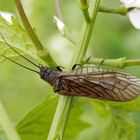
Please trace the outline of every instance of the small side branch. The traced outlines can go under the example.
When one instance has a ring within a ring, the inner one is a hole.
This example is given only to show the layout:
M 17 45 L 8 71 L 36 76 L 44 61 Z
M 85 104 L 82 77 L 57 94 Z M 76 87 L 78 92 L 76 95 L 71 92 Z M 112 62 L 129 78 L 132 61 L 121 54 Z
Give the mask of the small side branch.
M 99 12 L 101 12 L 113 14 L 126 15 L 129 11 L 129 9 L 128 8 L 124 6 L 120 6 L 119 8 L 112 8 L 101 6 L 99 8 Z
M 96 58 L 90 58 L 87 62 L 87 64 L 92 64 L 106 66 L 120 68 L 122 69 L 129 66 L 133 66 L 140 65 L 140 59 L 126 59 L 125 57 L 123 58 L 114 59 L 110 59 Z
M 82 11 L 83 14 L 86 22 L 89 23 L 90 23 L 90 21 L 91 19 L 88 11 L 89 5 L 87 0 L 79 0 L 79 6 Z

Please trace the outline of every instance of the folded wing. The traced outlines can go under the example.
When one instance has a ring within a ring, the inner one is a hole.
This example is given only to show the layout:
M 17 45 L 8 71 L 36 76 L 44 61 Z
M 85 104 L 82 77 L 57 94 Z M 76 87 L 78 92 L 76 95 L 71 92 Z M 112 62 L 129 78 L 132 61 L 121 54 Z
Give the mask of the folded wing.
M 136 77 L 125 73 L 109 71 L 104 72 L 100 70 L 97 71 L 93 71 L 68 75 L 62 76 L 61 81 L 62 87 L 60 91 L 61 94 L 75 96 L 82 96 L 104 100 L 115 101 L 121 101 L 119 102 L 127 101 L 131 100 L 137 97 L 140 93 L 140 79 Z

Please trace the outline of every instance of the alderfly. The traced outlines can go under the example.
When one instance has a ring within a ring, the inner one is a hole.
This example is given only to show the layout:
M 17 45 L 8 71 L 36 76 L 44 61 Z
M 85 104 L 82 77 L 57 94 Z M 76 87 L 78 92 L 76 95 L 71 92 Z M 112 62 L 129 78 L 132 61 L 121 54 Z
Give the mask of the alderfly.
M 2 54 L 0 54 L 3 57 L 11 61 L 16 64 L 36 73 L 40 75 L 41 79 L 48 82 L 53 88 L 54 92 L 57 92 L 62 95 L 69 96 L 81 96 L 99 99 L 103 100 L 114 101 L 123 102 L 131 100 L 137 97 L 140 93 L 140 79 L 136 77 L 126 73 L 109 70 L 96 67 L 80 67 L 75 69 L 71 72 L 69 73 L 65 73 L 59 70 L 53 70 L 48 67 L 44 66 L 38 65 L 34 63 L 22 55 L 18 52 L 6 42 L 7 41 L 3 38 L 6 44 L 16 53 L 27 61 L 29 62 L 38 68 L 39 68 L 39 71 L 34 70 L 14 61 L 6 56 Z

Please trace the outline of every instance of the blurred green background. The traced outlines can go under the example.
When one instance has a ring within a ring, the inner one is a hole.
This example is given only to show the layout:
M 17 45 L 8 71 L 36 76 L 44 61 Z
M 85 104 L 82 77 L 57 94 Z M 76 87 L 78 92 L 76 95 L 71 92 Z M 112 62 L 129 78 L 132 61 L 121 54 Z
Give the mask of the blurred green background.
M 33 73 L 23 69 L 15 65 L 7 61 L 0 64 L 0 98 L 5 108 L 11 119 L 15 124 L 20 121 L 27 112 L 32 109 L 35 105 L 39 103 L 47 97 L 47 92 L 51 92 L 52 90 L 50 86 Z M 92 56 L 106 58 L 118 58 L 122 57 L 133 58 L 140 58 L 140 31 L 135 29 L 131 24 L 127 16 L 126 17 L 117 15 L 109 14 L 99 13 L 95 26 L 94 31 L 90 43 L 90 47 L 87 56 Z M 22 2 L 27 15 L 31 23 L 43 44 L 49 48 L 50 52 L 54 53 L 57 57 L 57 64 L 65 66 L 71 60 L 72 54 L 74 47 L 67 40 L 60 36 L 53 21 L 53 16 L 56 15 L 55 8 L 55 2 L 47 0 L 23 0 Z M 76 37 L 78 38 L 82 26 L 83 18 L 82 14 L 78 6 L 78 2 L 74 0 L 69 1 L 61 0 L 62 12 L 63 19 L 65 23 Z M 18 16 L 15 7 L 14 1 L 8 0 L 0 0 L 0 11 L 6 11 L 11 12 Z M 102 0 L 101 4 L 110 7 L 116 7 L 122 4 L 118 1 L 114 0 Z M 140 76 L 139 70 L 139 66 L 134 67 L 130 67 L 125 70 L 135 75 Z M 133 113 L 132 115 L 138 125 L 140 122 L 139 117 L 140 113 Z M 140 139 L 139 133 L 137 133 L 137 139 Z M 140 132 L 139 126 L 136 131 Z M 65 46 L 68 49 L 64 49 Z M 67 60 L 65 59 L 67 56 Z

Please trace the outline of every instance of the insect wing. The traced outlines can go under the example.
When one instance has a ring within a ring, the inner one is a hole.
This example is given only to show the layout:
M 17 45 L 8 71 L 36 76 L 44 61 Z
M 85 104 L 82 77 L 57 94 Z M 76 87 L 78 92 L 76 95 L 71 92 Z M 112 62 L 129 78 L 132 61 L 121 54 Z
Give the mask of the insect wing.
M 83 96 L 92 98 L 96 98 L 104 100 L 116 101 L 120 101 L 120 102 L 132 100 L 140 94 L 140 79 L 139 79 L 136 77 L 125 73 L 117 72 L 112 72 L 108 71 L 104 72 L 105 70 L 100 69 L 95 71 L 89 72 L 89 70 L 85 72 L 77 72 L 80 71 L 84 71 L 80 69 L 79 70 L 70 75 L 66 75 L 62 78 L 61 79 L 62 87 L 63 87 L 61 91 L 60 92 L 65 95 L 78 96 Z

